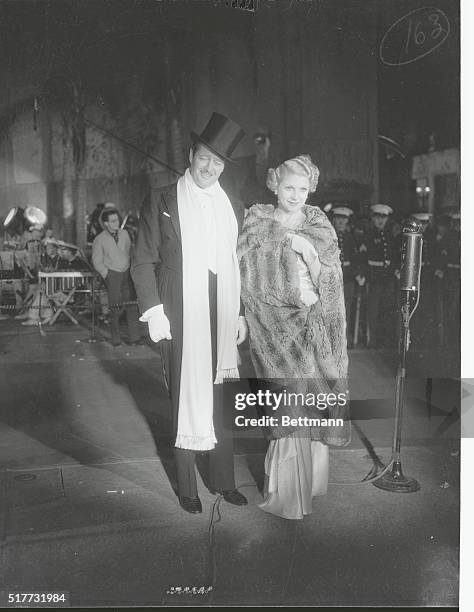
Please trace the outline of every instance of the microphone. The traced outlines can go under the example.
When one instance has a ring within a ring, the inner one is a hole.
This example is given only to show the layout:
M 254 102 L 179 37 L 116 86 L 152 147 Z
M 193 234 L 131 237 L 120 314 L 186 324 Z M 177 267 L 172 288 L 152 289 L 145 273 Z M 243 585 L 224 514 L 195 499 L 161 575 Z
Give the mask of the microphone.
M 423 241 L 421 227 L 417 220 L 410 218 L 404 225 L 402 232 L 401 266 L 400 271 L 400 290 L 404 293 L 400 296 L 399 359 L 396 381 L 395 412 L 395 422 L 392 446 L 391 470 L 382 472 L 381 477 L 373 483 L 377 488 L 393 492 L 414 492 L 421 488 L 417 480 L 403 475 L 401 461 L 401 445 L 402 419 L 404 400 L 404 391 L 406 375 L 406 357 L 410 342 L 410 320 L 418 305 L 420 294 L 420 280 L 422 249 Z M 410 304 L 416 302 L 411 309 Z
M 415 219 L 409 219 L 405 224 L 402 230 L 401 269 L 400 267 L 400 291 L 420 292 L 420 276 L 423 238 L 420 224 Z

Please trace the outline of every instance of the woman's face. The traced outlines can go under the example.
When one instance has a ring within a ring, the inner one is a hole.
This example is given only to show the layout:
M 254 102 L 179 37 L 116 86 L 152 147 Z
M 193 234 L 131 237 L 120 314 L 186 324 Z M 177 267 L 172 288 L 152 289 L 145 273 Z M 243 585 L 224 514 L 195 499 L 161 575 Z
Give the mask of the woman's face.
M 281 180 L 278 186 L 277 195 L 278 208 L 289 213 L 296 212 L 302 209 L 309 195 L 309 178 L 305 176 L 284 172 Z

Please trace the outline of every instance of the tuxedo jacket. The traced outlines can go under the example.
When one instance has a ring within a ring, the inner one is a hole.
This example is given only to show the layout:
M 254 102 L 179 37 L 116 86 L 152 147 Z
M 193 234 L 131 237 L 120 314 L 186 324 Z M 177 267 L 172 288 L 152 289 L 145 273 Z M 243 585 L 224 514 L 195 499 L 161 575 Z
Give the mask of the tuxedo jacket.
M 182 315 L 183 290 L 182 283 L 182 257 L 181 236 L 177 200 L 177 185 L 173 184 L 151 194 L 144 202 L 140 215 L 138 231 L 131 258 L 131 274 L 135 285 L 140 311 L 144 312 L 155 305 L 163 304 L 164 311 L 170 321 L 172 341 L 163 340 L 159 343 L 163 364 L 165 379 L 174 409 L 174 425 L 176 430 L 182 350 L 182 330 L 183 326 Z M 240 233 L 244 216 L 243 205 L 232 203 Z M 206 247 L 203 236 L 203 249 Z

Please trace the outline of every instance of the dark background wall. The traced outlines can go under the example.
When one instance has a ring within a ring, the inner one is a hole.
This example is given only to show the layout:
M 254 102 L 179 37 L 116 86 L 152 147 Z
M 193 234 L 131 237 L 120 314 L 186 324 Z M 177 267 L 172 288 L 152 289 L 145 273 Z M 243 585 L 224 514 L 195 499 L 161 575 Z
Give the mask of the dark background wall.
M 302 0 L 260 1 L 255 12 L 232 8 L 226 2 L 202 1 L 45 0 L 19 2 L 4 0 L 0 9 L 0 218 L 13 206 L 35 204 L 47 210 L 56 233 L 73 232 L 81 240 L 85 216 L 99 201 L 114 201 L 123 211 L 138 209 L 148 189 L 176 180 L 177 174 L 139 154 L 100 129 L 104 128 L 181 172 L 186 164 L 190 129 L 201 130 L 214 109 L 239 121 L 248 134 L 236 152 L 239 161 L 227 171 L 225 180 L 234 197 L 253 198 L 255 149 L 253 136 L 258 129 L 271 133 L 270 163 L 276 163 L 295 153 L 310 153 L 322 172 L 315 203 L 341 198 L 357 204 L 408 197 L 407 162 L 387 166 L 385 156 L 379 154 L 376 135 L 381 131 L 410 143 L 409 154 L 424 150 L 426 137 L 435 125 L 440 145 L 456 145 L 458 91 L 453 86 L 453 75 L 457 70 L 457 3 L 441 0 L 454 25 L 451 39 L 427 58 L 403 69 L 390 69 L 380 64 L 377 50 L 383 33 L 392 22 L 419 2 L 404 0 Z M 40 110 L 34 114 L 34 98 Z
M 420 0 L 380 0 L 378 4 L 377 19 L 378 46 L 389 27 L 399 19 L 419 8 L 431 6 L 442 11 L 449 22 L 449 34 L 443 43 L 431 53 L 415 61 L 398 66 L 388 66 L 381 62 L 377 62 L 379 132 L 388 136 L 399 142 L 406 157 L 402 160 L 399 156 L 387 157 L 384 150 L 380 150 L 380 198 L 399 210 L 413 210 L 417 205 L 414 182 L 411 178 L 412 156 L 427 152 L 432 145 L 437 150 L 460 147 L 460 8 L 458 0 L 437 0 L 431 4 Z M 418 31 L 429 37 L 431 33 L 424 19 Z M 414 29 L 420 20 L 416 12 L 411 23 Z M 413 35 L 409 47 L 409 54 L 415 52 Z M 406 39 L 400 41 L 405 45 Z
M 263 3 L 255 13 L 212 2 L 52 2 L 44 0 L 39 2 L 2 2 L 1 7 L 1 84 L 0 215 L 5 215 L 11 206 L 33 204 L 49 209 L 52 224 L 61 232 L 63 217 L 77 216 L 76 227 L 83 224 L 83 215 L 100 201 L 112 200 L 125 210 L 138 208 L 148 188 L 175 180 L 177 176 L 83 121 L 89 119 L 181 171 L 185 167 L 190 129 L 201 130 L 213 110 L 223 112 L 240 123 L 249 135 L 236 152 L 239 161 L 226 180 L 237 196 L 250 177 L 255 150 L 252 135 L 260 128 L 272 133 L 271 161 L 277 162 L 289 155 L 308 151 L 321 168 L 321 192 L 336 179 L 364 185 L 368 197 L 376 197 L 377 189 L 375 136 L 376 126 L 375 15 L 372 2 Z M 37 96 L 39 111 L 34 118 L 32 96 Z

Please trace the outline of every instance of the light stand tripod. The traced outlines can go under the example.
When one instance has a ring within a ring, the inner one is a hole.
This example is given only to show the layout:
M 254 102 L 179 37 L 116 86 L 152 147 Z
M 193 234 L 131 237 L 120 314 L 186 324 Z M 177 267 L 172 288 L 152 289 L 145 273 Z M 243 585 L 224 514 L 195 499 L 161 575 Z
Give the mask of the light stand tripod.
M 403 229 L 402 236 L 402 259 L 400 273 L 400 312 L 401 316 L 400 327 L 399 360 L 396 382 L 395 422 L 391 462 L 392 468 L 372 484 L 378 488 L 393 492 L 414 492 L 419 490 L 420 484 L 413 478 L 405 476 L 402 471 L 400 450 L 401 444 L 402 420 L 406 371 L 406 358 L 410 341 L 410 332 L 409 328 L 410 320 L 418 305 L 419 299 L 422 246 L 422 234 L 418 223 L 410 220 Z

